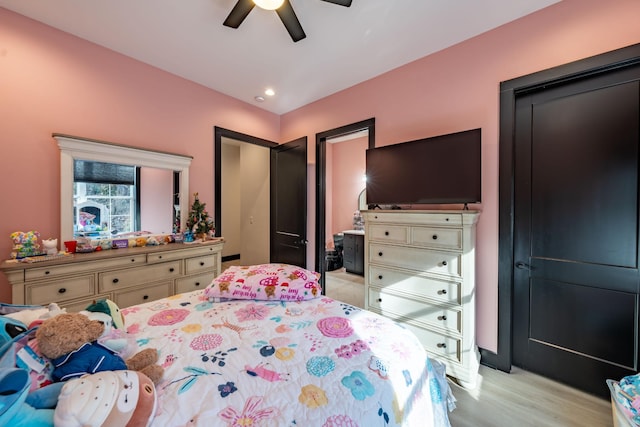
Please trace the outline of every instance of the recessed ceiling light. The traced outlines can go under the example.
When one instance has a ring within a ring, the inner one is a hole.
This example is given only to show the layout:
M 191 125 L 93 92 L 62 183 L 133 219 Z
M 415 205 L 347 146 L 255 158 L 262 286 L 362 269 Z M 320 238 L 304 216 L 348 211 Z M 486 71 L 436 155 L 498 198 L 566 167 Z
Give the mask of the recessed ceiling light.
M 267 88 L 264 93 L 265 93 L 265 95 L 269 96 L 273 96 L 275 95 L 275 91 L 271 88 Z
M 265 100 L 265 98 L 261 96 L 256 96 L 254 97 L 255 101 L 260 102 L 266 101 Z

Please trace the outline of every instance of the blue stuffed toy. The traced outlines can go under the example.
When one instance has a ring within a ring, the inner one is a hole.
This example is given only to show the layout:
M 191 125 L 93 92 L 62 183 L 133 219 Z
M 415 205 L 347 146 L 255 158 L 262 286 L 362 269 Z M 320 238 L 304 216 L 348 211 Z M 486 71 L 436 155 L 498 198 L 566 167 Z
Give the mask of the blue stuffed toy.
M 29 371 L 19 368 L 0 368 L 0 425 L 5 426 L 10 425 L 13 427 L 49 427 L 53 426 L 54 409 L 39 409 L 26 403 L 30 385 Z M 54 390 L 56 400 L 60 389 Z

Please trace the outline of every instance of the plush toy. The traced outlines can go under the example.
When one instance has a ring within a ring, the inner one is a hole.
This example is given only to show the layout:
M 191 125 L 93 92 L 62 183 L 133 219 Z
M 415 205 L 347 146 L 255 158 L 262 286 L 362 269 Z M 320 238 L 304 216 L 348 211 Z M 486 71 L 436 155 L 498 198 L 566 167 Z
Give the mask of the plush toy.
M 101 312 L 109 315 L 113 320 L 113 326 L 118 329 L 124 329 L 124 317 L 119 308 L 114 302 L 108 299 L 101 299 L 94 302 L 90 305 L 84 310 L 91 312 Z
M 90 373 L 95 373 L 101 371 L 130 370 L 139 371 L 145 374 L 155 383 L 159 382 L 165 372 L 161 366 L 155 364 L 158 358 L 157 350 L 150 348 L 141 351 L 126 360 L 107 348 L 99 344 L 96 340 L 104 333 L 104 325 L 96 320 L 90 320 L 86 315 L 79 313 L 65 313 L 46 320 L 40 326 L 35 333 L 40 353 L 50 359 L 54 367 L 52 377 L 54 381 L 64 381 Z
M 29 374 L 26 370 L 18 368 L 0 368 L 0 425 L 4 426 L 21 427 L 48 427 L 53 426 L 54 409 L 38 409 L 26 403 L 30 382 Z
M 126 370 L 114 372 L 105 371 L 87 375 L 66 382 L 61 391 L 54 415 L 54 423 L 56 427 L 113 426 L 130 426 L 134 427 L 147 426 L 151 423 L 156 409 L 156 393 L 154 385 L 149 378 L 139 372 Z
M 124 329 L 116 329 L 113 323 L 113 318 L 108 314 L 101 312 L 92 312 L 84 310 L 79 313 L 84 314 L 90 319 L 100 321 L 104 326 L 104 333 L 98 338 L 97 342 L 116 353 L 121 357 L 126 359 L 134 354 L 138 348 L 135 338 L 128 335 Z

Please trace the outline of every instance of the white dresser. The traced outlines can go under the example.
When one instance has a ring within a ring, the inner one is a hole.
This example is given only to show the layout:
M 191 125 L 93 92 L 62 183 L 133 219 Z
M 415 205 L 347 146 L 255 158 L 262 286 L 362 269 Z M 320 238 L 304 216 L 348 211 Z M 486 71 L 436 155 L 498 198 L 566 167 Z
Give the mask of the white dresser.
M 464 387 L 475 388 L 479 364 L 479 355 L 475 338 L 475 228 L 479 215 L 478 211 L 372 210 L 363 212 L 365 223 L 365 308 L 401 322 L 419 338 L 429 355 L 443 362 L 447 369 L 447 374 L 457 379 Z
M 96 299 L 109 298 L 122 308 L 184 292 L 205 288 L 220 271 L 223 240 L 219 239 L 195 244 L 185 244 L 173 243 L 165 245 L 114 249 L 88 253 L 79 253 L 48 261 L 33 263 L 6 261 L 0 265 L 0 269 L 7 277 L 12 286 L 12 303 L 44 305 L 54 302 L 72 312 L 84 309 Z

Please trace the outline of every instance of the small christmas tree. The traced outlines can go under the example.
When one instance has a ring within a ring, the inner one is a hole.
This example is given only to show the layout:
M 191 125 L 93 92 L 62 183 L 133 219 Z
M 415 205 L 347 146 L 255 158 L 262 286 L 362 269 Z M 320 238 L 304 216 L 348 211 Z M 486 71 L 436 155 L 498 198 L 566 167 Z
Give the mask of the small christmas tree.
M 201 203 L 198 197 L 197 191 L 194 195 L 194 201 L 191 207 L 187 220 L 187 230 L 192 232 L 196 236 L 200 238 L 205 238 L 207 234 L 214 229 L 214 224 L 213 220 L 209 215 L 206 209 L 206 203 Z

